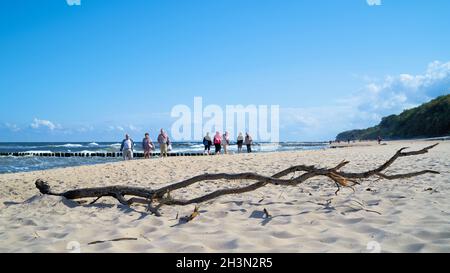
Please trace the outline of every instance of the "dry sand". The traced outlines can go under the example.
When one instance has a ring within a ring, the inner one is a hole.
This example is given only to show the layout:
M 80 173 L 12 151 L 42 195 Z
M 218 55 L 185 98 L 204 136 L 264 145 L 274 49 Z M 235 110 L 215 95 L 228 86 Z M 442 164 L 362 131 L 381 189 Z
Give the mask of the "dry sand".
M 55 190 L 122 184 L 127 185 L 157 187 L 204 173 L 229 172 L 233 173 L 249 171 L 269 175 L 295 164 L 312 164 L 324 167 L 332 167 L 344 159 L 352 161 L 344 170 L 351 171 L 363 171 L 381 164 L 403 146 L 419 149 L 431 144 L 430 142 L 391 142 L 381 146 L 351 147 L 339 149 L 209 157 L 190 157 L 143 160 L 24 173 L 0 175 L 0 252 L 65 252 L 73 250 L 84 252 L 367 252 L 372 250 L 386 252 L 450 252 L 450 142 L 442 142 L 428 154 L 399 159 L 390 169 L 390 173 L 401 173 L 423 169 L 441 171 L 440 175 L 430 174 L 414 178 L 394 181 L 376 181 L 372 179 L 357 187 L 355 193 L 350 189 L 343 189 L 336 197 L 334 184 L 326 178 L 315 178 L 300 186 L 289 188 L 271 185 L 250 193 L 222 197 L 211 203 L 200 205 L 200 216 L 186 224 L 180 224 L 175 215 L 183 216 L 191 213 L 194 206 L 180 207 L 163 207 L 161 217 L 147 215 L 144 207 L 136 206 L 129 208 L 117 204 L 115 199 L 105 198 L 93 205 L 80 206 L 76 203 L 59 197 L 40 195 L 33 184 L 38 177 L 49 181 Z M 198 184 L 171 194 L 180 197 L 191 197 L 223 187 L 236 186 L 241 182 L 218 181 Z M 116 239 L 123 237 L 136 237 L 135 241 L 118 241 L 87 245 L 93 241 Z M 273 217 L 265 220 L 262 212 L 265 207 Z

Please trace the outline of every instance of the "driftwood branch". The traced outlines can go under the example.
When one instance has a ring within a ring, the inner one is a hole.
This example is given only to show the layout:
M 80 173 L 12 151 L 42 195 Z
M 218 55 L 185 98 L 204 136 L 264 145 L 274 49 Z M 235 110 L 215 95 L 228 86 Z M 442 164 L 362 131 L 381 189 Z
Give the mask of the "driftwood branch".
M 224 173 L 199 175 L 180 182 L 168 185 L 158 189 L 139 187 L 117 186 L 77 189 L 59 193 L 53 192 L 48 183 L 40 179 L 35 182 L 36 186 L 42 194 L 62 196 L 68 199 L 96 198 L 92 203 L 103 197 L 112 197 L 116 199 L 123 205 L 129 206 L 133 204 L 142 204 L 147 205 L 148 210 L 156 215 L 160 215 L 158 211 L 164 205 L 176 205 L 183 206 L 191 204 L 197 204 L 212 200 L 225 195 L 238 194 L 254 191 L 269 184 L 287 186 L 296 186 L 314 177 L 321 176 L 327 177 L 334 182 L 337 187 L 336 195 L 341 188 L 352 188 L 360 183 L 355 180 L 366 179 L 372 177 L 377 177 L 388 180 L 401 179 L 414 177 L 426 174 L 438 174 L 440 173 L 432 170 L 426 170 L 409 173 L 392 175 L 387 175 L 383 173 L 386 169 L 392 165 L 398 158 L 403 157 L 419 155 L 427 153 L 431 149 L 439 144 L 435 144 L 417 151 L 403 152 L 408 148 L 403 148 L 399 150 L 387 161 L 378 168 L 364 172 L 358 173 L 352 173 L 339 171 L 350 162 L 345 160 L 332 168 L 318 168 L 314 166 L 301 165 L 293 166 L 275 174 L 271 177 L 253 173 L 244 173 L 232 174 Z M 226 180 L 230 181 L 237 180 L 257 181 L 253 183 L 245 186 L 234 188 L 222 189 L 188 200 L 176 199 L 171 196 L 171 192 L 187 187 L 200 182 L 217 180 Z M 288 179 L 282 179 L 290 174 L 294 174 L 298 172 L 302 174 Z M 125 196 L 133 196 L 126 200 Z

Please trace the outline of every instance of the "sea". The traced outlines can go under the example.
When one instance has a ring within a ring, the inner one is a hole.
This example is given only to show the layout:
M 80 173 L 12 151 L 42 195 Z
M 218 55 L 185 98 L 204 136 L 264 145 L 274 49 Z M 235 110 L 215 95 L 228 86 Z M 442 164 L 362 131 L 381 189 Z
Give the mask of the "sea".
M 31 156 L 0 156 L 0 173 L 9 173 L 24 172 L 76 166 L 97 164 L 120 161 L 123 159 L 115 157 L 43 157 Z M 39 153 L 69 152 L 78 153 L 120 152 L 120 143 L 116 142 L 72 142 L 68 143 L 54 142 L 0 142 L 0 153 L 30 152 Z M 309 150 L 326 149 L 328 146 L 326 142 L 281 142 L 279 143 L 255 143 L 252 147 L 253 152 L 259 153 L 283 151 L 294 151 Z M 199 142 L 173 142 L 171 152 L 178 153 L 192 153 L 203 152 L 204 148 L 203 144 Z M 142 152 L 141 143 L 135 142 L 135 152 Z M 231 153 L 237 153 L 237 145 L 230 145 L 229 149 Z M 245 151 L 245 145 L 243 150 Z

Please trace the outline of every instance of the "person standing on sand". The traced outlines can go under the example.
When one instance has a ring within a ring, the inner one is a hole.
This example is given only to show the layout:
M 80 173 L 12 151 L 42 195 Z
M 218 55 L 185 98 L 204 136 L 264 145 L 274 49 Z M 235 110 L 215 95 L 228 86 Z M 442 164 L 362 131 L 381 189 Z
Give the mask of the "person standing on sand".
M 377 139 L 378 144 L 381 144 L 382 139 L 381 136 L 378 136 Z
M 240 132 L 237 138 L 238 153 L 241 153 L 242 151 L 242 150 L 244 139 L 242 132 Z
M 145 136 L 142 142 L 144 153 L 144 158 L 146 159 L 150 158 L 151 151 L 154 149 L 154 146 L 149 136 L 149 133 L 145 133 Z
M 203 143 L 205 148 L 204 153 L 210 155 L 210 151 L 212 143 L 211 136 L 210 138 L 209 133 L 206 133 L 206 135 L 203 140 Z
M 214 137 L 214 138 L 213 142 L 214 140 L 215 150 L 215 154 L 217 155 L 221 153 L 221 136 L 219 132 L 217 131 Z
M 244 141 L 247 148 L 247 153 L 251 153 L 252 151 L 251 147 L 253 143 L 252 137 L 248 134 L 250 133 L 246 133 L 245 141 Z
M 224 150 L 224 154 L 227 154 L 228 153 L 227 148 L 230 143 L 230 140 L 228 132 L 225 132 L 222 137 L 222 145 Z
M 124 161 L 125 160 L 129 160 L 133 159 L 133 156 L 134 142 L 129 136 L 127 133 L 125 136 L 125 139 L 122 141 L 120 150 L 123 154 Z
M 165 129 L 161 129 L 157 140 L 160 146 L 160 151 L 161 157 L 167 157 L 167 154 L 168 146 L 170 142 L 169 138 L 167 134 L 164 130 Z

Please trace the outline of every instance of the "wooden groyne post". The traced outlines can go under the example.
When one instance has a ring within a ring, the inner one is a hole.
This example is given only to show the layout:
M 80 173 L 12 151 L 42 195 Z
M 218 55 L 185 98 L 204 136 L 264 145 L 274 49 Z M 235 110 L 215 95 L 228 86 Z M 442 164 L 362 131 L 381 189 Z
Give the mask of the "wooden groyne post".
M 123 156 L 122 152 L 88 152 L 90 153 L 82 152 L 34 152 L 0 152 L 0 156 L 4 156 L 23 157 L 27 156 L 46 157 L 101 157 L 110 158 L 121 157 Z M 166 154 L 170 157 L 187 156 L 204 156 L 205 154 L 200 152 L 178 153 L 180 152 L 174 153 L 170 153 Z M 144 157 L 143 152 L 134 152 L 133 154 L 135 158 L 140 158 Z M 160 156 L 160 153 L 152 153 L 151 156 Z

